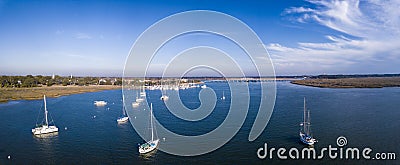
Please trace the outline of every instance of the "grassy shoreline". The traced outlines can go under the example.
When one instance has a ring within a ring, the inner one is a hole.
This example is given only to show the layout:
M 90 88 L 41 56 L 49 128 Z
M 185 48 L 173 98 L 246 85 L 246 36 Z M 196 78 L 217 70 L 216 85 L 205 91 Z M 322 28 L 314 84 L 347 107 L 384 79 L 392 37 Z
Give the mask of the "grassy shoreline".
M 307 86 L 325 88 L 373 88 L 394 87 L 400 87 L 400 77 L 367 77 L 363 78 L 342 78 L 332 79 L 322 78 L 308 79 L 291 81 L 292 84 L 302 85 Z
M 104 90 L 121 89 L 121 86 L 109 85 L 91 85 L 89 86 L 51 86 L 49 87 L 45 86 L 41 87 L 25 88 L 0 88 L 0 102 L 7 102 L 11 100 L 31 100 L 42 99 L 43 95 L 45 95 L 48 97 L 57 97 L 75 94 L 90 92 L 95 92 Z

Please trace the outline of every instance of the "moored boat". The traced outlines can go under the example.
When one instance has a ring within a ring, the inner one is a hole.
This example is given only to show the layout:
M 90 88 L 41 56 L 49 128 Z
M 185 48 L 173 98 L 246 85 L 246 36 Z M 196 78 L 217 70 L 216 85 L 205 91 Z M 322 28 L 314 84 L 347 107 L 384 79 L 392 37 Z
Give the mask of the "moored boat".
M 44 94 L 44 101 L 45 117 L 45 122 L 42 124 L 36 126 L 36 128 L 32 129 L 32 133 L 35 135 L 47 134 L 49 133 L 58 132 L 58 128 L 54 125 L 49 125 L 48 117 L 48 113 L 46 101 L 46 97 Z
M 105 101 L 94 101 L 94 105 L 99 106 L 103 106 L 107 105 L 107 102 Z
M 310 111 L 306 109 L 306 105 L 305 98 L 304 99 L 304 112 L 303 121 L 304 122 L 300 123 L 300 132 L 299 134 L 301 142 L 310 146 L 314 145 L 317 141 L 311 134 L 311 126 Z
M 155 137 L 155 133 L 153 125 L 153 107 L 151 103 L 150 108 L 150 117 L 151 133 L 151 140 L 139 146 L 139 153 L 141 154 L 145 154 L 150 152 L 156 149 L 159 143 L 159 139 Z

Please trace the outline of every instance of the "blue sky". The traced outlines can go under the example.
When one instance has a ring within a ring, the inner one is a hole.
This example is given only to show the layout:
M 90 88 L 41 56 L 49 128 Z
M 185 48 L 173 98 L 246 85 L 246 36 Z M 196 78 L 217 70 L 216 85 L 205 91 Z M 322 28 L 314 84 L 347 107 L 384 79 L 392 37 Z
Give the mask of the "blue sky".
M 212 10 L 225 13 L 237 18 L 244 22 L 256 32 L 269 52 L 277 75 L 330 74 L 400 73 L 400 20 L 399 1 L 389 1 L 369 0 L 359 2 L 354 0 L 344 1 L 292 1 L 288 0 L 276 1 L 211 1 L 206 0 L 168 1 L 55 1 L 48 0 L 38 1 L 0 0 L 0 75 L 20 75 L 33 74 L 50 75 L 54 73 L 61 75 L 96 76 L 121 76 L 127 56 L 132 45 L 141 33 L 146 30 L 149 26 L 170 15 L 189 10 Z M 207 42 L 207 37 L 190 36 L 182 39 L 194 43 Z M 215 47 L 223 45 L 224 41 L 220 41 Z M 160 57 L 159 63 L 167 61 Z

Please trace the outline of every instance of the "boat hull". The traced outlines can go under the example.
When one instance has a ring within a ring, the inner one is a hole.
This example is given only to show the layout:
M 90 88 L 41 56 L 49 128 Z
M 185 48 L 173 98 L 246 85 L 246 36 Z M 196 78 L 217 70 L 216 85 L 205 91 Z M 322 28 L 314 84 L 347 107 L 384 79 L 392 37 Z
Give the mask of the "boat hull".
M 311 146 L 315 144 L 317 141 L 316 139 L 312 138 L 312 137 L 300 132 L 300 138 L 301 142 L 302 142 L 307 145 Z
M 33 129 L 32 128 L 32 133 L 35 135 L 47 134 L 48 133 L 58 132 L 58 128 L 55 126 L 43 126 L 41 127 L 37 127 Z
M 165 95 L 163 95 L 160 99 L 164 101 L 165 101 L 169 99 L 169 97 Z
M 156 149 L 158 145 L 159 141 L 159 139 L 152 141 L 150 141 L 148 142 L 139 146 L 139 153 L 141 154 L 145 154 L 150 152 Z
M 129 119 L 129 117 L 120 117 L 122 118 L 118 118 L 117 121 L 119 123 L 123 123 L 128 121 Z
M 94 105 L 99 106 L 103 106 L 107 105 L 107 102 L 103 101 L 96 101 L 95 100 Z
M 138 102 L 134 102 L 133 104 L 132 102 L 132 107 L 138 107 L 140 104 Z
M 144 92 L 140 92 L 140 96 L 142 97 L 146 97 L 146 93 Z

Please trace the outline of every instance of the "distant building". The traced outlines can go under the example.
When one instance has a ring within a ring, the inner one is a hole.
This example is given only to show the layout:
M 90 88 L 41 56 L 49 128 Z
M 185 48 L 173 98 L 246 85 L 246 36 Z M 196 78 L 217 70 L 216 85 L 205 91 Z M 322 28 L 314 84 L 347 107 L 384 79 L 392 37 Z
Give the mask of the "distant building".
M 108 81 L 105 79 L 100 79 L 98 83 L 100 86 L 100 84 L 104 84 Z

